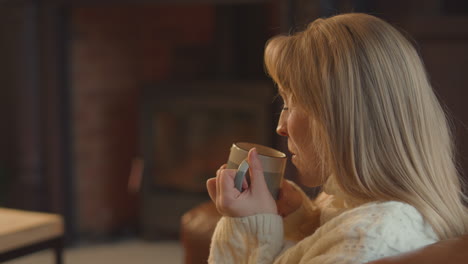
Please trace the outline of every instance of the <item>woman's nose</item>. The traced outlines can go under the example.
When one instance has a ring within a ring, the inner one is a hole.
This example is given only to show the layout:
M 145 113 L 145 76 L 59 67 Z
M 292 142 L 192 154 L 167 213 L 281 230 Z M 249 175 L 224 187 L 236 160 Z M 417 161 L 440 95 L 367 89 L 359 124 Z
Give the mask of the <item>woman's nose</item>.
M 287 129 L 287 125 L 283 117 L 283 115 L 281 115 L 279 120 L 278 123 L 276 130 L 277 134 L 279 134 L 281 136 L 288 136 Z

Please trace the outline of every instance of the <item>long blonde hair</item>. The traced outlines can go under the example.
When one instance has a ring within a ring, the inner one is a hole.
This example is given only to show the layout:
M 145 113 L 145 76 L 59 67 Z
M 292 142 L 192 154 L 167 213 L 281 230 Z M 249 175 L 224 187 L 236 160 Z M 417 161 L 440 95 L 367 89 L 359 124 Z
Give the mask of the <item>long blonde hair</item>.
M 444 112 L 430 85 L 421 59 L 412 44 L 397 30 L 379 18 L 364 14 L 345 14 L 314 21 L 303 31 L 290 36 L 277 36 L 267 43 L 265 51 L 265 66 L 270 76 L 283 90 L 291 95 L 294 101 L 322 125 L 320 140 L 313 140 L 320 150 L 323 163 L 336 182 L 339 189 L 346 195 L 362 201 L 401 201 L 412 205 L 420 211 L 441 239 L 457 236 L 468 232 L 468 211 L 463 203 L 464 197 L 454 159 L 454 149 L 449 125 Z M 311 135 L 318 132 L 311 130 Z

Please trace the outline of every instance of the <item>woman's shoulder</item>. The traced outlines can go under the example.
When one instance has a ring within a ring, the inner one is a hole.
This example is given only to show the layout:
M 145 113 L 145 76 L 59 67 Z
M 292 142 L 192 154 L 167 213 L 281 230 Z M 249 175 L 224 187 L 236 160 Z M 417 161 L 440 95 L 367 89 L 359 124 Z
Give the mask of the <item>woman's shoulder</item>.
M 384 202 L 370 202 L 345 211 L 334 219 L 331 219 L 338 223 L 349 222 L 349 224 L 362 224 L 372 226 L 384 226 L 388 228 L 397 227 L 400 229 L 410 226 L 424 232 L 427 229 L 432 229 L 428 222 L 424 218 L 420 212 L 413 206 L 399 201 L 386 201 Z
M 344 212 L 343 216 L 347 215 L 348 217 L 352 215 L 357 216 L 362 216 L 369 220 L 376 221 L 374 220 L 380 221 L 385 220 L 385 222 L 390 221 L 389 223 L 394 222 L 391 220 L 396 220 L 396 223 L 403 221 L 408 221 L 412 223 L 417 223 L 422 224 L 424 221 L 423 217 L 419 211 L 413 206 L 409 204 L 403 202 L 395 201 L 386 201 L 382 202 L 369 202 L 348 210 Z
M 393 201 L 387 202 L 374 202 L 361 205 L 340 213 L 325 223 L 312 235 L 300 242 L 298 246 L 304 253 L 304 259 L 316 259 L 318 263 L 343 263 L 343 259 L 350 263 L 364 263 L 372 260 L 405 252 L 431 244 L 438 240 L 436 234 L 415 207 L 405 203 Z
M 405 251 L 410 248 L 414 248 L 435 242 L 438 240 L 437 236 L 430 225 L 416 208 L 406 203 L 395 201 L 388 201 L 384 202 L 375 202 L 367 203 L 346 211 L 335 217 L 324 225 L 324 229 L 334 229 L 348 236 L 358 236 L 370 238 L 368 241 L 381 241 L 394 248 L 400 252 L 400 249 Z

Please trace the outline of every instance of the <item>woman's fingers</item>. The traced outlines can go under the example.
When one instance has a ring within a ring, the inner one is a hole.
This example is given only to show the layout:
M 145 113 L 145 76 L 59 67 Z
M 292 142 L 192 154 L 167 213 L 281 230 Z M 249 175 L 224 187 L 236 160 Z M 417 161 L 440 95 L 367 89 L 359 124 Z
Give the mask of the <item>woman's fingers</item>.
M 249 185 L 245 180 L 242 186 L 248 190 L 241 193 L 235 186 L 234 180 L 237 171 L 234 169 L 226 169 L 226 166 L 222 166 L 216 173 L 216 178 L 210 179 L 207 182 L 207 188 L 211 199 L 215 201 L 216 206 L 219 212 L 223 215 L 234 217 L 239 217 L 248 216 L 256 214 L 270 213 L 274 214 L 277 213 L 277 208 L 274 200 L 269 192 L 265 181 L 262 167 L 255 148 L 249 152 L 249 156 L 248 160 L 251 168 L 250 173 L 251 181 Z M 255 181 L 257 186 L 254 186 Z
M 240 215 L 238 214 L 239 208 L 239 197 L 241 193 L 235 187 L 234 181 L 236 170 L 225 169 L 220 171 L 220 173 L 217 179 L 219 188 L 217 191 L 217 195 L 216 206 L 218 210 L 221 214 L 235 217 Z
M 281 188 L 279 194 L 279 198 L 286 196 L 293 191 L 295 191 L 291 185 L 287 180 L 283 180 L 281 184 Z
M 215 202 L 217 205 L 219 194 L 220 196 L 220 179 L 219 181 L 221 172 L 222 169 L 220 167 L 216 173 L 216 191 L 217 189 Z
M 242 190 L 244 190 L 248 189 L 249 186 L 247 181 L 247 177 L 244 177 L 242 184 Z
M 211 178 L 207 180 L 206 184 L 208 192 L 208 193 L 210 197 L 213 202 L 216 202 L 216 194 L 217 196 L 216 188 L 216 184 L 217 178 Z
M 227 165 L 225 164 L 223 164 L 216 172 L 216 176 L 215 178 L 211 178 L 207 180 L 206 185 L 208 192 L 209 195 L 212 201 L 216 203 L 216 198 L 218 193 L 217 191 L 218 187 L 218 183 L 217 179 L 220 177 L 218 177 L 221 171 L 221 170 L 225 169 Z
M 249 151 L 248 155 L 249 171 L 251 183 L 251 188 L 260 189 L 258 190 L 263 191 L 267 189 L 267 185 L 265 181 L 263 169 L 260 159 L 259 160 L 257 149 L 253 148 Z
M 303 197 L 302 196 L 299 191 L 297 191 L 289 181 L 285 180 L 283 180 L 281 189 L 279 195 L 278 199 L 276 202 L 278 210 L 278 211 L 283 217 L 288 215 L 297 210 L 302 204 Z
M 235 187 L 234 180 L 236 172 L 235 170 L 224 169 L 220 171 L 220 174 L 218 178 L 219 184 L 219 188 L 218 190 L 221 197 L 229 199 L 233 198 L 237 198 L 237 197 L 240 193 Z

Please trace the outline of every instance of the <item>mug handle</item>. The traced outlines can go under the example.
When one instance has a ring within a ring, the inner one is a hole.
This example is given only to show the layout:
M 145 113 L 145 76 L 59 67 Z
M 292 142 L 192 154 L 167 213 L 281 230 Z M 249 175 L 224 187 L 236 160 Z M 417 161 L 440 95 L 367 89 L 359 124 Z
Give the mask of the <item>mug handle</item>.
M 235 188 L 242 192 L 242 184 L 244 180 L 246 174 L 249 168 L 249 164 L 248 164 L 247 160 L 244 160 L 239 166 L 236 174 L 234 180 Z

